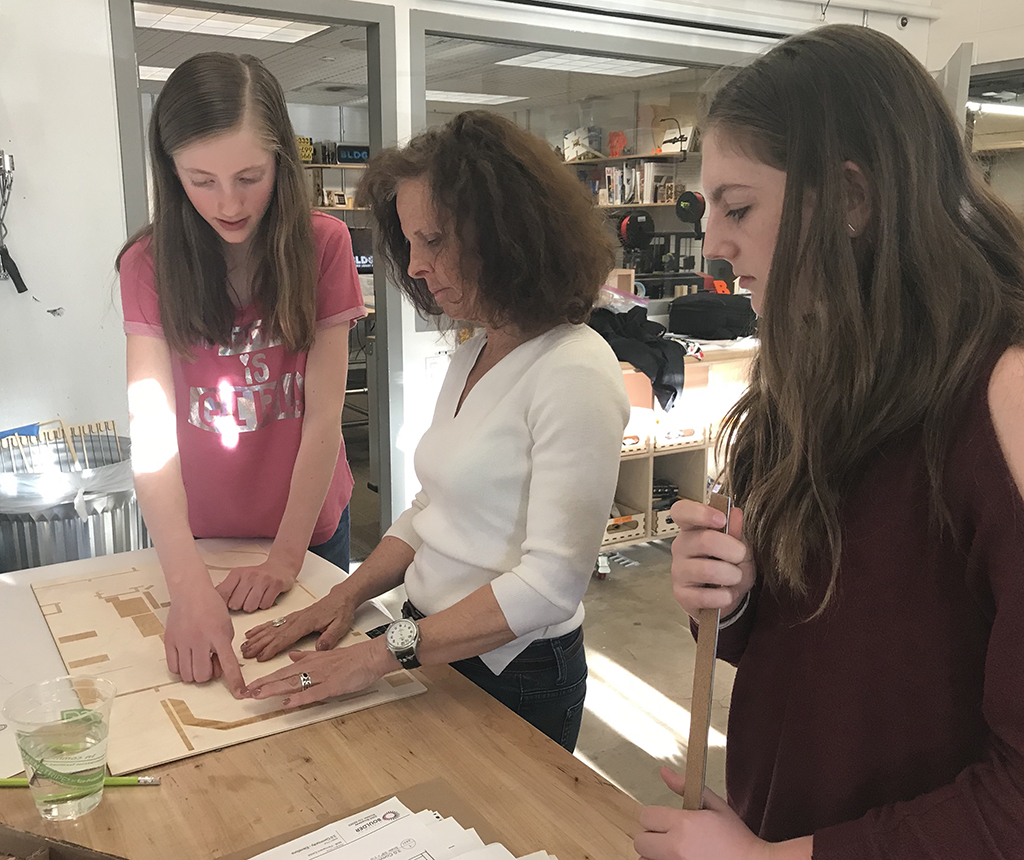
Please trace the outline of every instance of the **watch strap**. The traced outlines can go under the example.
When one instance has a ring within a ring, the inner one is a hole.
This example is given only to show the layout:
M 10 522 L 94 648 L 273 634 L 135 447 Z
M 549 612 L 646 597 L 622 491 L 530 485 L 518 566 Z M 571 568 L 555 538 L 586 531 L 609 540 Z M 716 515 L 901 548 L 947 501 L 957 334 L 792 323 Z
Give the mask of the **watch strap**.
M 396 657 L 404 669 L 409 670 L 419 668 L 421 664 L 414 649 L 406 652 L 394 652 Z

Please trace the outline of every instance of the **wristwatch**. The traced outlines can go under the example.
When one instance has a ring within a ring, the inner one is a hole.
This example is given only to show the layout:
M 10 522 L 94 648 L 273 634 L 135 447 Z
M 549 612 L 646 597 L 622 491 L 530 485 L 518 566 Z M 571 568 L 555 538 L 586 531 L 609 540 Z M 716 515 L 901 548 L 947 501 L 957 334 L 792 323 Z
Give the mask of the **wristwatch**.
M 420 633 L 417 621 L 410 619 L 399 619 L 388 625 L 385 634 L 386 647 L 396 658 L 405 669 L 415 669 L 421 665 L 417 657 L 417 651 L 420 640 Z

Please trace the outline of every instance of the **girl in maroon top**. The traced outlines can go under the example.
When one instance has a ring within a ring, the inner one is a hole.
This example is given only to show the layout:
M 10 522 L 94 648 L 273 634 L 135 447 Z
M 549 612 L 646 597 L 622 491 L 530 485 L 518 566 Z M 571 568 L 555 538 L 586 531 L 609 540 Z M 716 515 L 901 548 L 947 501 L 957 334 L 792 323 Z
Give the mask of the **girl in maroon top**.
M 310 213 L 298 151 L 280 85 L 257 58 L 211 52 L 190 58 L 173 72 L 156 101 L 149 134 L 154 183 L 153 222 L 127 243 L 118 259 L 127 343 L 128 393 L 136 490 L 172 599 L 164 639 L 169 669 L 185 681 L 204 682 L 222 672 L 233 694 L 243 696 L 245 685 L 231 643 L 233 632 L 228 610 L 267 609 L 295 582 L 308 547 L 344 568 L 348 567 L 348 506 L 353 484 L 341 434 L 350 324 L 365 314 L 347 227 L 329 216 Z M 272 537 L 270 556 L 260 565 L 233 569 L 215 589 L 193 537 Z
M 737 666 L 728 730 L 727 803 L 707 790 L 702 811 L 647 807 L 634 845 L 642 858 L 702 860 L 1007 860 L 1024 857 L 1024 333 L 1024 225 L 988 190 L 964 145 L 962 128 L 927 71 L 892 39 L 868 28 L 835 25 L 790 38 L 740 72 L 711 98 L 703 128 L 703 183 L 710 206 L 704 255 L 729 260 L 760 315 L 761 348 L 748 390 L 727 419 L 727 488 L 737 504 L 724 535 L 725 516 L 697 502 L 679 502 L 671 512 L 682 530 L 672 546 L 675 598 L 694 619 L 703 606 L 722 609 L 719 656 Z M 682 793 L 682 778 L 665 768 L 666 784 Z

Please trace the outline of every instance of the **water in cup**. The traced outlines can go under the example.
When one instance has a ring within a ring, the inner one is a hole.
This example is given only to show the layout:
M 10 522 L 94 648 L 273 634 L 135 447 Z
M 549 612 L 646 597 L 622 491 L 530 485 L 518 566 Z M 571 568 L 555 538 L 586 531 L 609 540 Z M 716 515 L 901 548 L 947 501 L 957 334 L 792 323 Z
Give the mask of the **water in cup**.
M 34 800 L 42 817 L 52 820 L 72 819 L 91 811 L 101 800 L 106 766 L 107 744 L 110 710 L 115 691 L 112 682 L 95 678 L 61 678 L 25 688 L 12 696 L 4 707 L 4 714 L 13 725 Z

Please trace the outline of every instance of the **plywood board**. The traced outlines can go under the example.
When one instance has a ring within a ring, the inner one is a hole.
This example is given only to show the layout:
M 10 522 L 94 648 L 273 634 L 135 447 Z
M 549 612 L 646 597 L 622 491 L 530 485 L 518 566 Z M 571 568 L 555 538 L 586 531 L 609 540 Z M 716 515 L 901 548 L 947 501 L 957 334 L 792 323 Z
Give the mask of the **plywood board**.
M 112 713 L 107 761 L 112 775 L 123 774 L 321 721 L 421 693 L 426 688 L 408 672 L 398 671 L 356 694 L 290 710 L 281 710 L 280 701 L 235 700 L 221 681 L 186 685 L 168 671 L 162 642 L 170 598 L 158 563 L 154 561 L 119 566 L 116 555 L 111 557 L 111 571 L 35 583 L 32 589 L 70 675 L 100 675 L 116 683 L 117 694 Z M 234 643 L 246 683 L 292 663 L 286 653 L 263 663 L 242 658 L 239 651 L 246 629 L 313 604 L 317 597 L 300 581 L 270 609 L 250 613 L 232 612 L 235 631 Z M 215 583 L 220 582 L 233 567 L 257 564 L 266 558 L 266 550 L 255 545 L 202 553 Z M 337 647 L 344 647 L 365 639 L 365 634 L 353 630 Z M 297 647 L 312 648 L 313 638 Z

